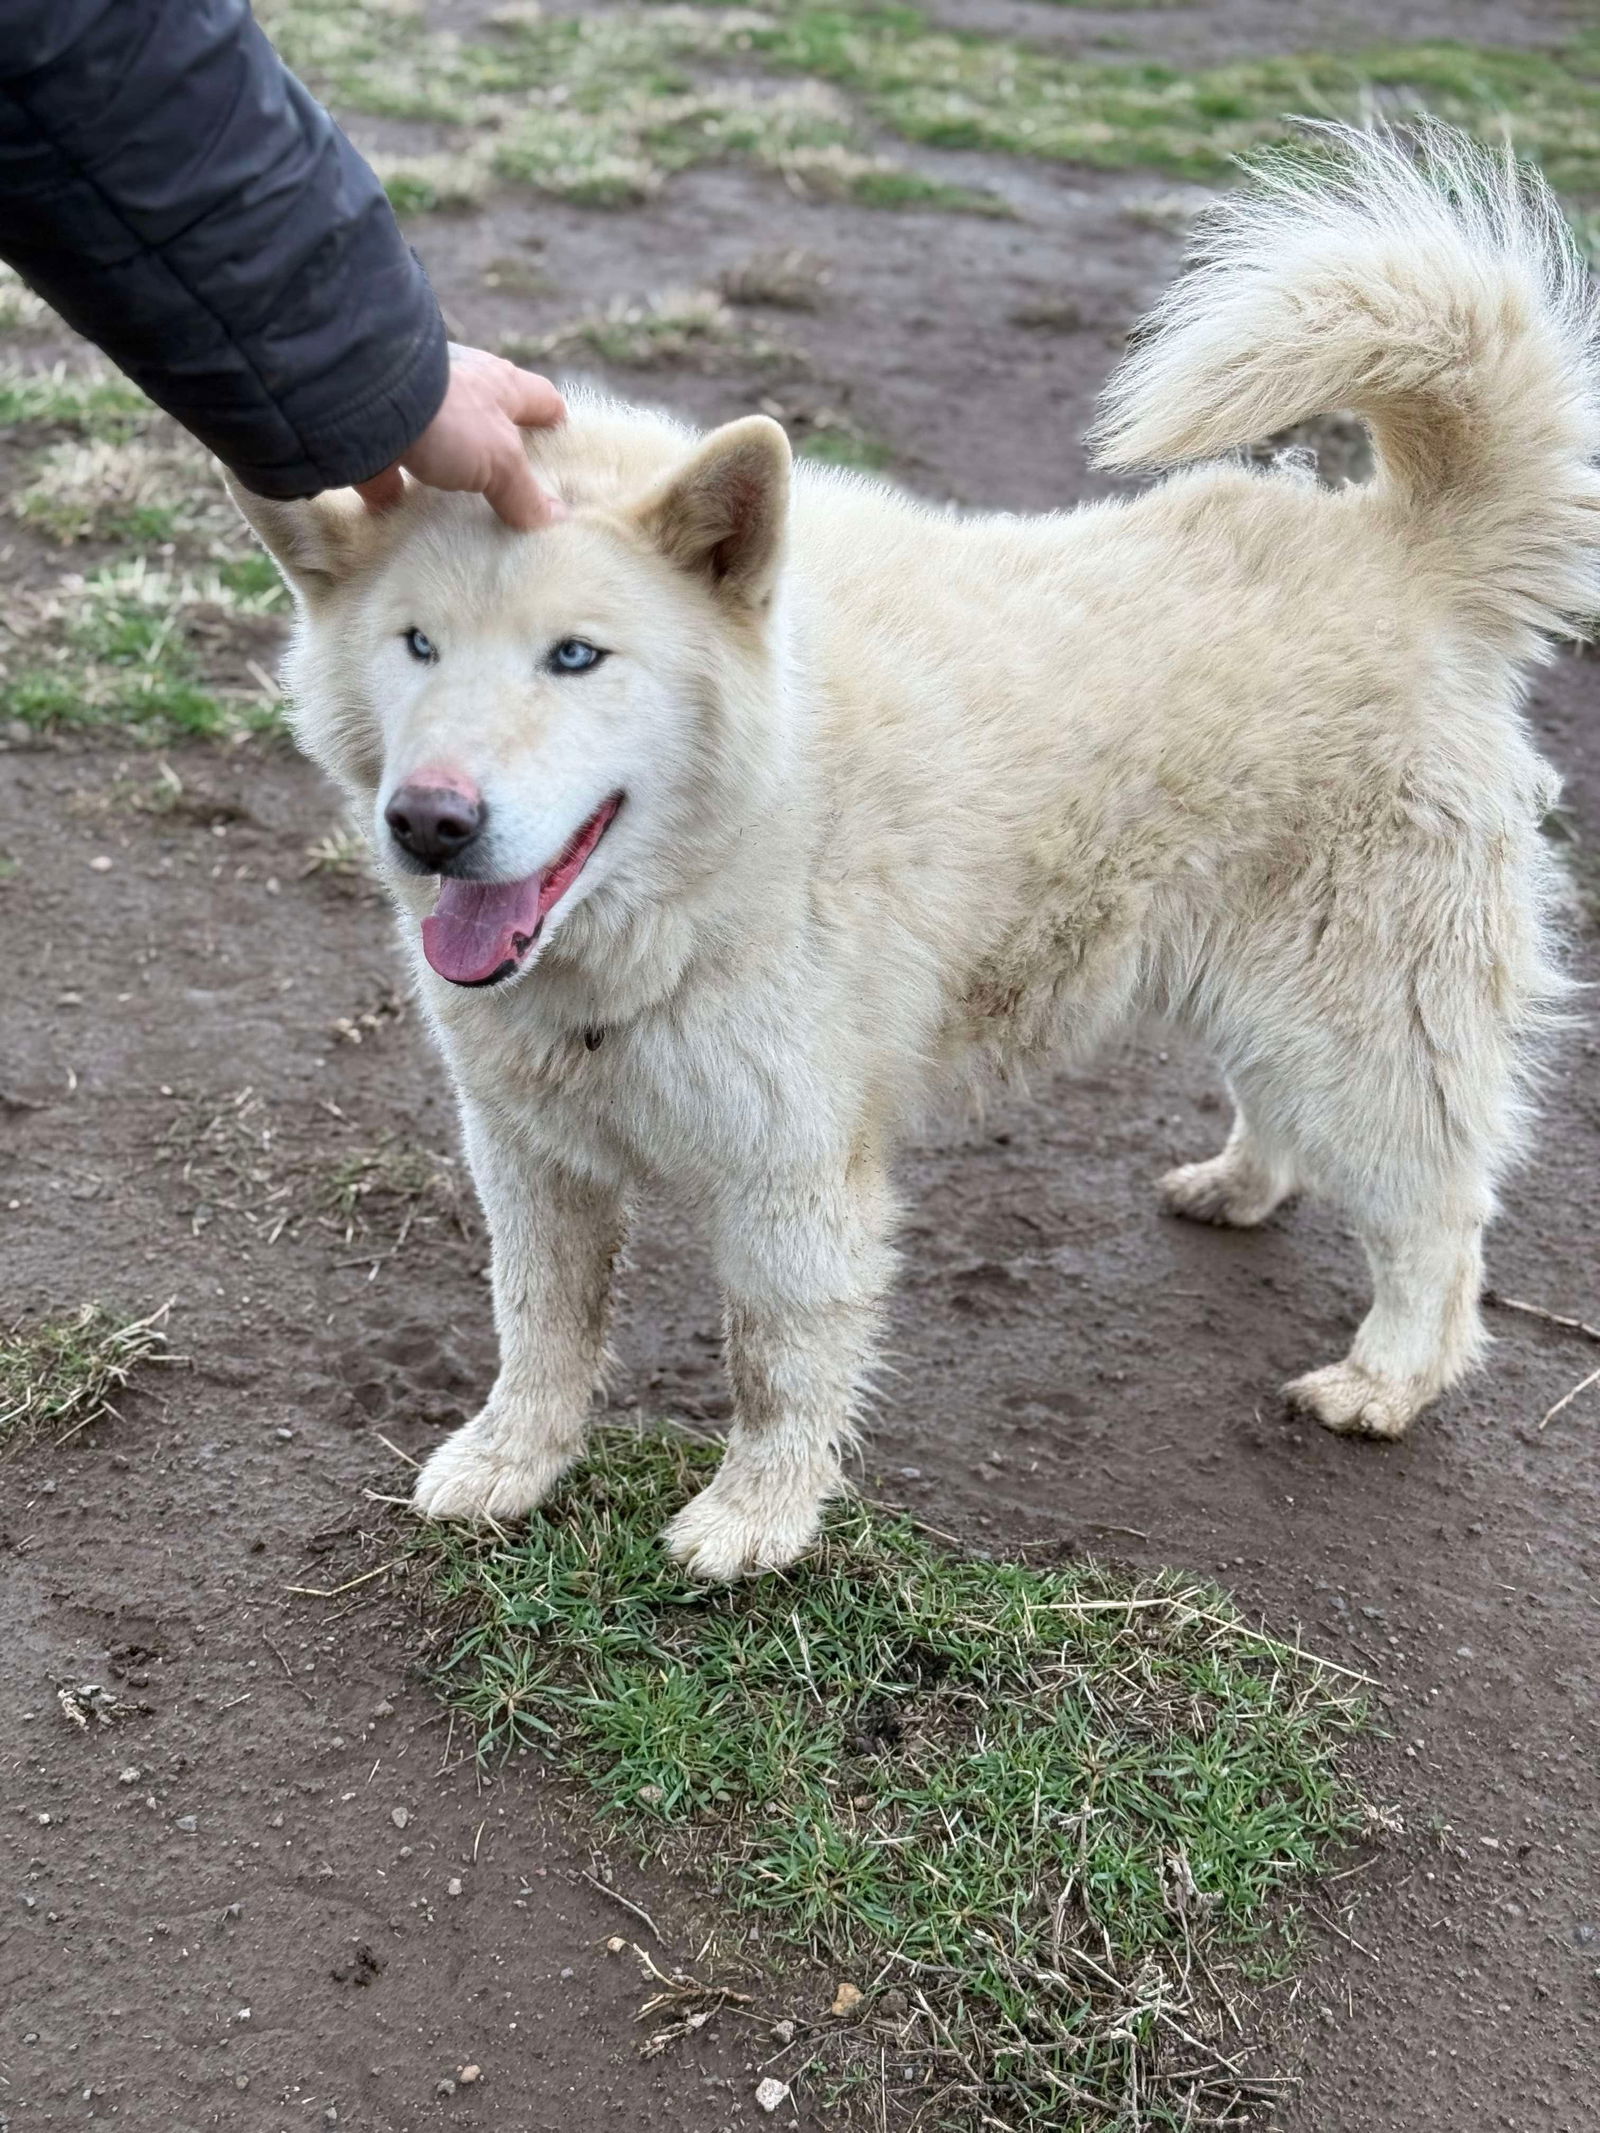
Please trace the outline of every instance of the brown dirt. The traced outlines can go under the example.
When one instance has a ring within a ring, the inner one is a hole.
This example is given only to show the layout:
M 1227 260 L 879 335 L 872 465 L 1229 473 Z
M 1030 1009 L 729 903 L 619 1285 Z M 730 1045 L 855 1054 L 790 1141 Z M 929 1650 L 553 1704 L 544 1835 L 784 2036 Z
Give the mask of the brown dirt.
M 525 2133 L 749 2126 L 762 2030 L 726 2018 L 682 2058 L 634 2055 L 637 1967 L 603 1950 L 639 1924 L 582 1876 L 608 1871 L 692 1954 L 679 1898 L 626 1859 L 597 1863 L 554 1786 L 524 1766 L 482 1782 L 419 1686 L 381 1579 L 328 1603 L 286 1589 L 322 1585 L 404 1474 L 383 1440 L 417 1453 L 473 1404 L 493 1365 L 480 1230 L 455 1188 L 450 1100 L 413 1018 L 387 1012 L 396 973 L 385 914 L 360 884 L 304 870 L 336 810 L 308 770 L 270 751 L 173 753 L 194 807 L 162 817 L 125 805 L 149 758 L 17 747 L 0 779 L 0 850 L 22 863 L 0 894 L 8 958 L 0 1078 L 7 1314 L 56 1313 L 94 1295 L 139 1312 L 172 1297 L 173 1370 L 147 1376 L 112 1423 L 0 1467 L 0 2121 L 15 2132 L 103 2117 L 141 2133 L 338 2126 L 399 2133 L 460 2120 Z M 1303 2081 L 1280 2123 L 1318 2133 L 1578 2132 L 1593 2125 L 1600 1984 L 1600 1833 L 1596 1813 L 1597 1396 L 1534 1426 L 1596 1353 L 1537 1321 L 1498 1312 L 1492 1366 L 1393 1449 L 1335 1441 L 1283 1415 L 1276 1383 L 1339 1352 L 1363 1300 L 1357 1253 L 1324 1211 L 1298 1207 L 1253 1237 L 1189 1229 L 1157 1212 L 1150 1179 L 1218 1142 L 1226 1117 L 1204 1061 L 1154 1041 L 939 1127 L 906 1157 L 911 1220 L 893 1337 L 902 1376 L 869 1441 L 868 1483 L 984 1547 L 1077 1548 L 1216 1571 L 1251 1607 L 1384 1683 L 1391 1739 L 1373 1750 L 1373 1788 L 1406 1825 L 1355 1881 L 1283 2030 Z M 708 281 L 754 252 L 802 243 L 834 264 L 821 312 L 755 314 L 806 354 L 787 371 L 618 379 L 705 417 L 778 401 L 848 409 L 928 492 L 1029 509 L 1091 492 L 1078 434 L 1124 328 L 1171 267 L 1175 241 L 1121 212 L 1165 185 L 961 157 L 917 157 L 921 168 L 1006 189 L 1018 223 L 810 205 L 738 172 L 695 173 L 648 212 L 617 217 L 521 202 L 417 229 L 449 307 L 472 337 L 547 326 L 616 292 Z M 1511 1187 L 1490 1258 L 1499 1289 L 1593 1319 L 1600 1116 L 1592 1032 L 1561 1047 L 1534 1161 Z M 616 1401 L 715 1419 L 724 1413 L 709 1276 L 693 1244 L 660 1216 L 644 1223 L 628 1275 Z M 1600 666 L 1568 660 L 1542 679 L 1534 709 L 1590 854 L 1600 836 Z M 347 1240 L 316 1195 L 352 1154 L 387 1147 L 439 1158 L 399 1249 L 403 1210 L 368 1201 L 369 1228 Z M 113 1729 L 80 1734 L 58 1711 L 57 1687 L 93 1678 L 134 1707 Z M 486 289 L 483 266 L 537 236 L 553 295 Z M 771 2013 L 819 2011 L 814 1979 L 764 1985 Z M 1080 310 L 1057 330 L 1008 322 L 1067 289 Z M 1579 968 L 1600 975 L 1593 919 L 1580 926 Z M 1431 9 L 1477 35 L 1481 9 Z M 469 2062 L 482 2082 L 438 2093 Z

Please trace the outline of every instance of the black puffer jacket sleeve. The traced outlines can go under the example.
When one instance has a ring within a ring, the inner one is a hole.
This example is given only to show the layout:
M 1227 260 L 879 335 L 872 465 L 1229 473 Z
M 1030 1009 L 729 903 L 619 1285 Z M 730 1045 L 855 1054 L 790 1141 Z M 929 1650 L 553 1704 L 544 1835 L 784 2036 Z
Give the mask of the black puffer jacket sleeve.
M 294 499 L 370 477 L 397 459 L 437 413 L 449 375 L 445 328 L 423 271 L 403 241 L 377 178 L 276 55 L 241 0 L 0 0 L 0 253 L 54 308 L 261 495 Z

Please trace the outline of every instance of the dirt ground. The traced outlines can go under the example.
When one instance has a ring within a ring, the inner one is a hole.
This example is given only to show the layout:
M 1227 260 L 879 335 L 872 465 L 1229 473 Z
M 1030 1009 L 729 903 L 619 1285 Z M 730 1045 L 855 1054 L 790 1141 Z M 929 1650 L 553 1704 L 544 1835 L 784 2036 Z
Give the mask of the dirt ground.
M 172 1368 L 145 1376 L 112 1423 L 0 1471 L 0 2128 L 112 2120 L 138 2133 L 338 2127 L 396 2133 L 459 2121 L 519 2133 L 748 2126 L 771 2017 L 821 2013 L 816 1979 L 763 1982 L 760 2020 L 728 2017 L 680 2056 L 637 2057 L 638 1965 L 606 1939 L 649 1936 L 606 1883 L 653 1914 L 678 1960 L 697 1954 L 681 1899 L 626 1857 L 597 1858 L 551 1781 L 526 1765 L 485 1779 L 410 1672 L 406 1628 L 377 1579 L 329 1602 L 292 1588 L 328 1588 L 417 1455 L 471 1408 L 493 1369 L 483 1240 L 455 1159 L 448 1093 L 397 982 L 388 918 L 359 878 L 308 865 L 337 810 L 310 771 L 269 748 L 169 752 L 182 804 L 146 812 L 151 757 L 12 739 L 0 775 L 0 851 L 19 863 L 1 887 L 0 1198 L 7 1318 L 61 1312 L 92 1296 L 138 1313 L 171 1299 Z M 1277 1383 L 1341 1352 L 1364 1298 L 1357 1252 L 1326 1212 L 1298 1206 L 1250 1237 L 1186 1228 L 1157 1211 L 1152 1178 L 1219 1143 L 1227 1117 L 1207 1063 L 1158 1039 L 941 1124 L 907 1154 L 906 1264 L 892 1331 L 900 1375 L 870 1437 L 863 1480 L 937 1526 L 991 1549 L 1085 1550 L 1212 1571 L 1273 1624 L 1382 1682 L 1389 1737 L 1371 1749 L 1371 1790 L 1404 1824 L 1338 1893 L 1357 1906 L 1317 1935 L 1310 1980 L 1275 2016 L 1300 2085 L 1277 2122 L 1300 2133 L 1580 2133 L 1596 2124 L 1600 2015 L 1600 1728 L 1596 1727 L 1600 1389 L 1537 1422 L 1598 1359 L 1592 1344 L 1499 1309 L 1491 1367 L 1394 1448 L 1333 1440 L 1282 1412 Z M 735 170 L 691 173 L 648 210 L 619 216 L 507 197 L 483 218 L 419 220 L 414 236 L 463 335 L 532 331 L 617 293 L 705 282 L 754 253 L 804 244 L 831 268 L 820 311 L 752 316 L 796 353 L 615 381 L 708 419 L 774 399 L 790 414 L 843 409 L 928 494 L 1030 509 L 1093 493 L 1079 434 L 1126 326 L 1173 268 L 1177 238 L 1137 211 L 1171 186 L 965 156 L 917 156 L 918 168 L 1006 193 L 1015 222 L 808 203 Z M 1577 1028 L 1556 1053 L 1534 1159 L 1510 1187 L 1490 1258 L 1498 1291 L 1596 1320 L 1597 1037 Z M 694 1240 L 651 1213 L 627 1268 L 616 1405 L 721 1420 L 716 1301 Z M 1600 664 L 1566 658 L 1539 681 L 1532 716 L 1564 773 L 1580 857 L 1600 840 Z M 1290 11 L 1256 6 L 1086 18 L 1080 31 L 1237 49 Z M 1557 35 L 1563 9 L 1412 8 L 1458 35 Z M 55 1691 L 94 1679 L 128 1708 L 109 1729 L 72 1727 Z M 550 294 L 485 286 L 493 260 L 536 257 Z M 1574 923 L 1578 973 L 1600 978 L 1593 909 Z M 985 7 L 984 26 L 1033 30 L 1046 8 Z M 1352 7 L 1319 33 L 1359 42 L 1380 11 Z

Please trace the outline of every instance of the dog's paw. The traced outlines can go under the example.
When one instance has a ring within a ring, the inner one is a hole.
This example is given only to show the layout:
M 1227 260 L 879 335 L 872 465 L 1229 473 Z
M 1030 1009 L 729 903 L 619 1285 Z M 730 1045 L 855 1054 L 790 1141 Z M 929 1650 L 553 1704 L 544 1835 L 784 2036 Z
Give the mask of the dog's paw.
M 1337 1434 L 1363 1435 L 1391 1441 L 1401 1437 L 1427 1399 L 1411 1382 L 1378 1376 L 1347 1360 L 1308 1373 L 1285 1386 L 1284 1395 L 1291 1404 Z
M 726 1468 L 670 1521 L 661 1538 L 669 1554 L 692 1578 L 705 1583 L 727 1583 L 792 1565 L 813 1545 L 819 1531 L 825 1492 L 779 1490 L 737 1480 L 725 1484 Z
M 426 1519 L 511 1522 L 527 1514 L 544 1500 L 573 1461 L 573 1455 L 559 1455 L 535 1446 L 523 1446 L 475 1423 L 458 1430 L 432 1453 L 419 1473 L 413 1490 L 412 1507 Z
M 1182 1218 L 1221 1226 L 1254 1227 L 1270 1216 L 1282 1196 L 1269 1182 L 1225 1153 L 1207 1160 L 1188 1163 L 1170 1171 L 1159 1181 L 1157 1189 L 1169 1212 Z

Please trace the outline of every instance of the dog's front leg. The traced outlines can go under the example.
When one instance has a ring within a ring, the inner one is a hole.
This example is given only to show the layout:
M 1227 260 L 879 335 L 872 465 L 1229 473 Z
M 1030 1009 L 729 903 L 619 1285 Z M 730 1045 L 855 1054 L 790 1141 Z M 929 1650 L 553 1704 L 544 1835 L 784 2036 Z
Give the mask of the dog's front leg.
M 418 1477 L 413 1504 L 425 1517 L 509 1520 L 536 1507 L 582 1451 L 592 1397 L 601 1368 L 613 1264 L 624 1238 L 625 1220 L 620 1195 L 543 1156 L 518 1148 L 504 1132 L 495 1133 L 469 1109 L 466 1119 L 466 1146 L 492 1237 L 494 1310 L 501 1351 L 500 1373 L 481 1412 L 432 1453 Z
M 726 1342 L 735 1413 L 726 1452 L 715 1478 L 671 1522 L 664 1537 L 671 1554 L 693 1575 L 714 1583 L 789 1565 L 805 1552 L 816 1536 L 824 1503 L 841 1486 L 841 1454 L 851 1440 L 893 1260 L 889 1240 L 894 1210 L 879 1166 L 859 1162 L 837 1175 L 790 1178 L 741 1195 L 721 1212 L 717 1252 L 726 1296 Z

